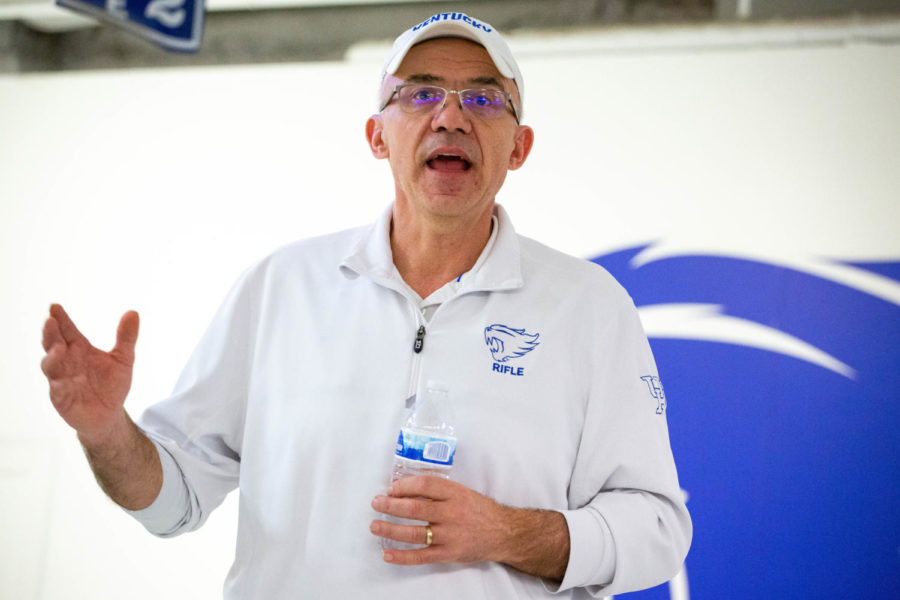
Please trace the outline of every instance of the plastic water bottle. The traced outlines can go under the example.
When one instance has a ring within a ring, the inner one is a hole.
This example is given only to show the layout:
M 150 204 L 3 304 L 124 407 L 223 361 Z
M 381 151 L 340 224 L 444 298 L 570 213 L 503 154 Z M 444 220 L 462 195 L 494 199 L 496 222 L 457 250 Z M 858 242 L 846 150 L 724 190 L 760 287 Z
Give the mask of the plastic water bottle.
M 455 453 L 457 440 L 452 423 L 452 412 L 449 400 L 448 387 L 440 382 L 429 380 L 423 396 L 418 397 L 400 431 L 395 449 L 395 453 L 392 471 L 391 482 L 406 477 L 420 475 L 438 476 L 449 480 Z M 422 544 L 410 544 L 382 538 L 382 547 L 394 549 L 409 549 L 422 547 Z M 425 525 L 425 522 L 399 518 L 384 514 L 384 519 L 390 522 L 408 525 Z

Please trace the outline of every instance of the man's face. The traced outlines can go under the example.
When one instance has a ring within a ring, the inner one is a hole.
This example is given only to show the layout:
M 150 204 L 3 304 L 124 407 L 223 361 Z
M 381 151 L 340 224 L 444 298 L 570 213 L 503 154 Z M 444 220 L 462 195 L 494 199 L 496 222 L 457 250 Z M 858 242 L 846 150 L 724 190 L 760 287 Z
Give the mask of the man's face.
M 461 108 L 457 94 L 448 94 L 444 107 L 420 113 L 405 113 L 393 99 L 380 115 L 373 116 L 367 124 L 367 134 L 374 156 L 389 159 L 394 179 L 398 208 L 410 210 L 421 216 L 477 219 L 492 208 L 495 195 L 502 185 L 508 169 L 517 169 L 526 160 L 534 135 L 529 127 L 517 125 L 511 112 L 495 119 L 483 119 Z M 513 95 L 513 102 L 518 103 L 518 95 L 514 83 L 500 74 L 484 48 L 465 39 L 441 38 L 424 42 L 411 48 L 394 76 L 386 77 L 382 92 L 385 98 L 399 83 L 428 83 L 450 90 L 477 88 L 501 89 Z

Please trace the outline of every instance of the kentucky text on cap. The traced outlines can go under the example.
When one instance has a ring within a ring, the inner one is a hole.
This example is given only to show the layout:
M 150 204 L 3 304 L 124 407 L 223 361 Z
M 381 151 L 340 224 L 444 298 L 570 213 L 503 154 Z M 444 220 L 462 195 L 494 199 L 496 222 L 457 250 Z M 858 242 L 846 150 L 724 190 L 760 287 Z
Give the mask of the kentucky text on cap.
M 485 48 L 498 70 L 503 76 L 513 80 L 518 90 L 519 96 L 518 110 L 521 119 L 524 100 L 524 84 L 521 72 L 506 42 L 497 30 L 489 24 L 458 12 L 448 12 L 436 14 L 411 28 L 397 37 L 382 70 L 381 82 L 387 74 L 394 74 L 411 47 L 426 40 L 441 37 L 454 37 L 466 39 L 477 43 Z

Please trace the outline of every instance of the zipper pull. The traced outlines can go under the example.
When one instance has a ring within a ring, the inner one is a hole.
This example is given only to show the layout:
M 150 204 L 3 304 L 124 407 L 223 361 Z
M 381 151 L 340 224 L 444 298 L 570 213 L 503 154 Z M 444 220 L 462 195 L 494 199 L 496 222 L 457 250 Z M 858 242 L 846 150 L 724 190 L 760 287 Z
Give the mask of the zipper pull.
M 419 327 L 417 332 L 413 347 L 414 353 L 419 353 L 423 350 L 425 332 L 426 332 L 424 325 Z

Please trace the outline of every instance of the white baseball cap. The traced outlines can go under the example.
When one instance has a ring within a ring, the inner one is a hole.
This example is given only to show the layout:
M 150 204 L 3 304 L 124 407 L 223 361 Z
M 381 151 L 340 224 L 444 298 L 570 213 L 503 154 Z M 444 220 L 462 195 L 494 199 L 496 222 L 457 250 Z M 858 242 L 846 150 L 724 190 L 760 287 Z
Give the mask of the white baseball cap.
M 489 24 L 459 12 L 447 12 L 436 14 L 407 30 L 397 37 L 382 70 L 381 81 L 389 74 L 394 74 L 399 67 L 410 48 L 417 44 L 430 39 L 441 37 L 455 37 L 470 40 L 484 47 L 500 73 L 515 82 L 519 96 L 518 112 L 520 119 L 523 112 L 524 92 L 524 84 L 521 72 L 506 42 L 497 30 Z

